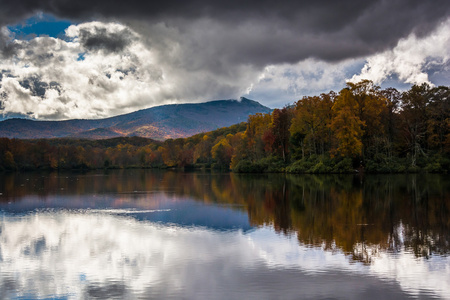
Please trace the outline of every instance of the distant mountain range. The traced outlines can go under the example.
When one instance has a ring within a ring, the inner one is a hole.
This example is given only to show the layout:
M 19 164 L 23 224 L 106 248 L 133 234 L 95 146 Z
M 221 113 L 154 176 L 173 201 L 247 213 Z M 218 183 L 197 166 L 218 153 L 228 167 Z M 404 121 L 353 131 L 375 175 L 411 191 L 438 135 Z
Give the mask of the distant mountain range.
M 67 137 L 93 139 L 100 139 L 124 136 L 138 136 L 161 140 L 173 138 L 187 137 L 202 132 L 211 131 L 223 127 L 246 121 L 249 115 L 257 113 L 269 113 L 271 109 L 262 105 L 259 102 L 244 98 L 240 100 L 221 100 L 195 104 L 181 104 L 165 105 L 142 110 L 135 112 L 104 119 L 90 120 L 79 119 L 62 121 L 41 121 L 22 119 L 8 119 L 0 122 L 0 137 L 27 139 L 44 138 L 56 138 Z

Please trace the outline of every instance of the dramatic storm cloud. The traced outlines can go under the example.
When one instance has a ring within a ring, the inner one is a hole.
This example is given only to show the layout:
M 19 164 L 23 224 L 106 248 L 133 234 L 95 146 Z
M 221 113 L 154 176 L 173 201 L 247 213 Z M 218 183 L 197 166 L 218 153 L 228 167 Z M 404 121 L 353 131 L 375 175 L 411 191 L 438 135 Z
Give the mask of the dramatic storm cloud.
M 24 113 L 36 118 L 54 119 L 107 117 L 112 114 L 127 112 L 142 108 L 143 104 L 150 105 L 159 104 L 161 91 L 164 87 L 161 69 L 154 65 L 152 53 L 140 43 L 136 41 L 137 35 L 128 28 L 118 24 L 91 22 L 70 26 L 66 31 L 67 40 L 48 37 L 38 37 L 30 40 L 16 41 L 17 49 L 13 60 L 3 60 L 0 65 L 3 74 L 0 88 L 4 112 L 17 114 Z
M 447 67 L 450 59 L 450 19 L 439 26 L 437 30 L 428 36 L 421 38 L 417 38 L 416 34 L 412 34 L 405 39 L 401 39 L 393 49 L 369 57 L 360 74 L 353 76 L 352 81 L 358 81 L 362 79 L 369 79 L 379 84 L 385 80 L 390 76 L 397 75 L 401 81 L 413 84 L 419 84 L 425 82 L 432 84 L 429 80 L 428 71 L 440 66 Z
M 379 83 L 394 76 L 400 83 L 443 82 L 442 78 L 448 78 L 448 49 L 450 2 L 443 0 L 434 1 L 388 0 L 360 1 L 228 1 L 168 1 L 160 2 L 131 0 L 112 4 L 108 1 L 13 1 L 0 3 L 1 95 L 0 109 L 6 114 L 28 114 L 32 117 L 54 119 L 81 117 L 89 118 L 102 117 L 166 103 L 189 102 L 234 98 L 246 95 L 274 108 L 291 102 L 306 94 L 314 94 L 343 87 L 346 79 L 370 78 Z M 19 39 L 8 27 L 39 13 L 44 13 L 69 20 L 74 24 L 60 37 L 37 36 Z M 435 49 L 424 45 L 435 42 L 439 45 Z

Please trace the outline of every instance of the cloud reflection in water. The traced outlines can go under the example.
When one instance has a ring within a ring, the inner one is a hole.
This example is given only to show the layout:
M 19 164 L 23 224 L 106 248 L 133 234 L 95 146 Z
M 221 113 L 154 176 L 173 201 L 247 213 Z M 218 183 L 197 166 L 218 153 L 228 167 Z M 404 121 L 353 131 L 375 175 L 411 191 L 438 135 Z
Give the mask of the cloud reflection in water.
M 252 231 L 234 230 L 223 231 L 204 227 L 185 227 L 139 220 L 127 214 L 98 210 L 57 210 L 36 212 L 18 216 L 8 213 L 1 214 L 0 247 L 0 298 L 41 298 L 48 297 L 87 298 L 157 298 L 222 299 L 322 298 L 334 297 L 352 299 L 363 298 L 407 298 L 413 296 L 446 298 L 450 293 L 450 257 L 434 256 L 426 262 L 410 253 L 401 252 L 393 256 L 382 252 L 370 266 L 352 261 L 340 251 L 324 251 L 319 247 L 299 246 L 297 238 L 277 234 L 272 228 L 262 227 Z

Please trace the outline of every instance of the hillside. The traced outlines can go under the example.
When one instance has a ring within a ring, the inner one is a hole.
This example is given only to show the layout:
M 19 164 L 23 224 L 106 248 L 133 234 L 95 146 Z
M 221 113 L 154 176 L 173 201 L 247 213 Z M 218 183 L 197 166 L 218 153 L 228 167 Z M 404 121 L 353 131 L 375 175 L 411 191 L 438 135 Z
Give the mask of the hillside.
M 221 100 L 195 104 L 179 104 L 158 106 L 119 116 L 104 119 L 90 120 L 44 121 L 38 121 L 22 119 L 9 119 L 0 122 L 0 137 L 17 138 L 24 139 L 69 137 L 99 139 L 127 136 L 137 136 L 150 138 L 158 140 L 185 137 L 246 121 L 249 115 L 257 113 L 269 113 L 270 109 L 253 100 L 242 98 L 239 100 Z

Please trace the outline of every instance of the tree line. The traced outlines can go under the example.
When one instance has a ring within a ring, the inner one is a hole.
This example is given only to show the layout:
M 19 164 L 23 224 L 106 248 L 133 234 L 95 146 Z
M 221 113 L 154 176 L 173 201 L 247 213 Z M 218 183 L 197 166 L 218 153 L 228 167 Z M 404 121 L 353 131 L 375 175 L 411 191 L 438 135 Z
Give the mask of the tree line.
M 338 94 L 332 91 L 318 96 L 306 96 L 289 106 L 279 109 L 274 109 L 271 113 L 250 115 L 247 122 L 186 138 L 170 139 L 163 142 L 134 137 L 105 140 L 82 140 L 66 139 L 32 140 L 0 139 L 0 166 L 1 170 L 96 168 L 168 168 L 175 167 L 194 168 L 198 167 L 230 169 L 236 172 L 271 172 L 316 173 L 351 172 L 358 170 L 373 172 L 416 172 L 422 170 L 433 172 L 447 172 L 450 168 L 450 88 L 445 86 L 432 87 L 427 84 L 415 85 L 403 92 L 390 88 L 382 89 L 366 79 L 358 83 L 348 83 Z

